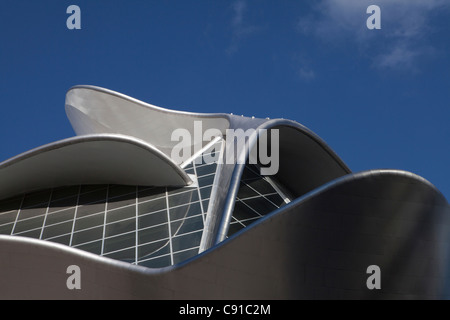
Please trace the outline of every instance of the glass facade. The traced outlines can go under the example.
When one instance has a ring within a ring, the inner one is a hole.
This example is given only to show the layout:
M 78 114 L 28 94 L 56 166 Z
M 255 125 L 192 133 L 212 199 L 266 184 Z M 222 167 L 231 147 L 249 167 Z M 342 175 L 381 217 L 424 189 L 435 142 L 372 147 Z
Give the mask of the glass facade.
M 64 187 L 41 191 L 6 200 L 0 201 L 0 234 L 28 237 L 56 242 L 103 256 L 147 267 L 162 267 L 172 265 L 192 257 L 198 253 L 208 210 L 209 201 L 218 164 L 203 161 L 204 156 L 214 157 L 223 142 L 219 141 L 216 145 L 211 146 L 183 169 L 196 181 L 193 185 L 180 188 L 152 187 L 112 185 L 88 185 Z
M 247 164 L 244 169 L 235 203 L 235 205 L 227 236 L 231 236 L 231 235 L 253 223 L 260 218 L 290 202 L 277 188 L 275 183 L 268 177 L 263 176 L 259 174 L 260 170 L 254 165 Z
M 195 181 L 193 185 L 179 188 L 112 185 L 87 185 L 63 187 L 40 191 L 5 200 L 0 201 L 0 234 L 28 237 L 55 242 L 121 261 L 154 268 L 169 266 L 183 261 L 198 254 L 208 213 L 209 202 L 217 173 L 217 163 L 211 162 L 211 158 L 217 159 L 222 146 L 222 141 L 218 141 L 183 168 Z M 232 234 L 254 222 L 261 217 L 284 205 L 287 201 L 280 194 L 268 177 L 261 176 L 257 167 L 247 165 L 243 174 L 228 235 Z

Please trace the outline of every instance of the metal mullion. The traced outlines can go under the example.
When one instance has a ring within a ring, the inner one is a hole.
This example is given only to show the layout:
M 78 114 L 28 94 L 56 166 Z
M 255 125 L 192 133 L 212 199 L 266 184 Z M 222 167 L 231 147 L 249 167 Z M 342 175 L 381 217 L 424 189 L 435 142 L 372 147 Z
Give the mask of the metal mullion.
M 44 216 L 44 220 L 42 225 L 41 232 L 39 238 L 41 241 L 43 234 L 43 230 L 44 232 L 45 225 L 49 210 L 49 208 L 51 201 L 53 193 L 53 189 L 51 189 L 51 190 L 48 202 L 47 201 L 47 206 L 46 211 Z
M 141 201 L 138 202 L 138 204 L 142 204 L 153 201 L 159 200 L 164 198 L 165 196 L 166 195 L 162 195 L 162 196 L 152 199 Z
M 70 232 L 68 233 L 66 233 L 50 237 L 45 239 L 45 240 L 50 241 L 53 239 L 63 237 L 71 234 Z
M 171 265 L 175 264 L 174 263 L 173 254 L 172 240 L 171 229 L 170 212 L 169 209 L 168 192 L 166 187 L 166 203 L 168 227 L 169 241 L 170 256 L 171 260 Z
M 19 218 L 20 212 L 21 212 L 23 203 L 24 203 L 25 195 L 23 195 L 19 208 L 17 214 L 13 227 L 11 233 L 11 235 L 13 235 L 15 230 L 16 225 Z
M 194 247 L 188 248 L 181 250 L 180 250 L 174 253 L 176 254 L 192 250 L 201 248 L 198 246 Z
M 170 207 L 173 208 L 177 208 L 193 204 L 195 204 L 202 201 L 203 200 L 195 200 L 197 201 L 192 201 L 182 204 Z M 158 210 L 161 211 L 163 210 Z
M 292 201 L 286 195 L 276 184 L 270 177 L 261 175 L 250 167 L 247 167 L 248 169 L 249 170 L 260 177 L 272 186 L 272 187 L 278 194 L 286 204 Z M 257 192 L 256 189 L 255 191 Z
M 246 227 L 246 225 L 244 225 L 241 221 L 241 220 L 236 219 L 233 215 L 232 219 L 233 219 L 238 223 L 242 225 L 244 227 Z M 233 222 L 230 222 L 230 226 L 232 223 Z
M 166 254 L 164 254 L 149 258 L 148 259 L 140 260 L 139 263 L 146 262 L 152 260 L 153 260 L 167 256 L 172 254 L 168 253 Z
M 184 217 L 176 220 L 170 221 L 173 222 L 177 222 L 185 220 L 183 221 L 185 221 L 192 218 L 195 218 L 201 215 L 202 214 L 194 214 L 196 215 L 192 215 L 188 217 Z
M 256 192 L 259 196 L 263 198 L 267 201 L 269 202 L 277 208 L 279 208 L 279 206 L 275 204 L 254 188 L 245 182 L 241 181 L 251 189 Z
M 93 240 L 81 243 L 73 246 L 73 248 L 76 248 L 84 245 L 89 244 L 100 241 L 100 239 L 95 239 L 97 240 Z
M 36 228 L 35 228 L 27 230 L 21 231 L 17 233 L 13 234 L 15 235 L 18 235 L 26 233 L 33 231 L 35 231 L 40 229 L 43 227 L 38 227 Z
M 144 217 L 150 215 L 163 212 L 164 211 L 166 211 L 166 208 L 165 208 L 163 209 L 162 209 L 155 211 L 148 212 L 144 214 L 141 214 L 140 217 Z M 148 228 L 147 226 L 146 228 Z
M 135 195 L 135 237 L 135 264 L 139 263 L 138 262 L 138 246 L 139 224 L 138 226 L 139 211 L 138 202 L 139 204 L 138 193 L 138 186 L 136 186 Z
M 102 241 L 101 247 L 101 251 L 100 255 L 102 256 L 104 252 L 105 235 L 106 231 L 106 224 L 108 205 L 109 187 L 111 186 L 108 185 L 107 184 L 105 205 L 104 214 L 103 232 L 103 233 L 101 241 Z
M 258 212 L 253 208 L 249 205 L 242 201 L 238 198 L 236 196 L 236 199 L 242 203 L 253 211 L 258 215 L 261 217 L 265 216 L 263 215 Z
M 107 252 L 106 251 L 105 256 L 109 256 L 108 255 L 123 251 L 133 249 L 134 247 L 135 246 L 131 246 L 129 247 L 128 247 L 121 249 L 116 250 Z M 133 262 L 134 265 L 137 262 Z
M 80 185 L 78 190 L 77 201 L 76 203 L 74 215 L 73 222 L 70 239 L 69 244 L 69 246 L 72 246 L 72 242 L 74 233 L 75 225 L 77 217 L 78 208 L 79 206 L 79 202 L 81 191 L 81 185 Z
M 200 203 L 200 206 L 202 214 L 203 224 L 205 224 L 206 220 L 206 214 L 204 209 L 203 206 L 201 194 L 199 187 L 198 178 L 196 169 L 195 158 L 193 162 L 193 165 L 194 173 L 197 178 L 197 183 L 196 188 L 197 190 Z
M 280 195 L 276 192 L 272 192 L 274 193 L 264 194 L 265 195 L 260 194 L 253 196 L 242 198 L 240 198 L 241 202 L 243 200 L 249 200 L 259 198 L 268 196 L 275 195 Z M 267 201 L 271 201 L 269 200 L 267 199 Z

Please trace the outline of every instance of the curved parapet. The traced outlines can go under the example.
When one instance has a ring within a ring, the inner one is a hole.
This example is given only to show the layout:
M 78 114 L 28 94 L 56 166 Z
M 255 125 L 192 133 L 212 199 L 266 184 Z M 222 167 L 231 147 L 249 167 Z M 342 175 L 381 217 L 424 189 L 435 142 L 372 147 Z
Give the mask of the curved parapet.
M 337 299 L 388 299 L 435 299 L 450 298 L 450 286 L 447 275 L 450 250 L 450 235 L 447 231 L 450 224 L 450 208 L 444 197 L 427 181 L 410 173 L 391 170 L 379 170 L 352 174 L 335 180 L 307 194 L 263 218 L 219 244 L 181 264 L 160 269 L 149 269 L 101 257 L 68 247 L 37 240 L 0 235 L 0 258 L 3 274 L 9 276 L 1 284 L 0 298 L 81 299 Z M 66 285 L 69 276 L 66 271 L 69 265 L 78 265 L 81 271 L 81 290 L 69 290 Z M 367 286 L 367 268 L 377 264 L 381 273 L 381 289 L 371 291 Z
M 276 148 L 278 153 L 277 158 L 273 161 L 278 161 L 276 173 L 271 178 L 277 181 L 289 195 L 291 199 L 295 199 L 335 179 L 352 172 L 338 155 L 318 136 L 304 126 L 294 121 L 282 119 L 273 119 L 260 124 L 249 139 L 249 146 L 241 152 L 245 152 L 244 158 L 248 161 L 250 153 L 256 148 L 262 132 L 274 130 L 278 130 L 279 140 L 276 146 L 271 146 L 271 139 L 266 139 L 270 150 Z M 208 240 L 210 245 L 219 243 L 225 239 L 227 235 L 242 175 L 245 167 L 245 162 L 233 168 L 227 196 L 221 221 L 217 223 L 215 234 L 216 238 Z
M 146 103 L 120 93 L 94 86 L 76 86 L 67 91 L 65 106 L 67 115 L 77 135 L 105 133 L 117 133 L 132 136 L 143 140 L 153 145 L 169 156 L 173 148 L 180 141 L 172 141 L 171 136 L 174 131 L 181 128 L 188 130 L 192 137 L 191 146 L 193 150 L 198 150 L 210 141 L 203 141 L 203 132 L 209 129 L 217 129 L 225 136 L 225 130 L 230 126 L 229 115 L 223 114 L 207 114 L 184 112 L 165 109 Z M 195 121 L 201 121 L 200 129 L 195 128 Z
M 269 130 L 279 130 L 279 169 L 274 177 L 286 188 L 293 198 L 297 198 L 314 189 L 330 181 L 347 174 L 351 173 L 351 171 L 341 158 L 317 135 L 306 127 L 294 121 L 281 119 L 275 119 L 265 123 L 258 127 L 258 130 L 264 129 Z
M 91 135 L 79 136 L 55 142 L 32 150 L 0 163 L 0 198 L 2 199 L 24 193 L 63 186 L 86 184 L 110 184 L 160 186 L 184 186 L 192 182 L 188 175 L 168 157 L 156 148 L 141 140 L 127 136 L 114 134 Z

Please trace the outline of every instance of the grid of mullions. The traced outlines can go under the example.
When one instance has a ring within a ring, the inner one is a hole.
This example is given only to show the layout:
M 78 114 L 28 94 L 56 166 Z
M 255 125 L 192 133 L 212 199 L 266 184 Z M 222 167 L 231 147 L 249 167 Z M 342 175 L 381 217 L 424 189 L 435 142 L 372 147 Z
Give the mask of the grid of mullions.
M 235 233 L 253 223 L 262 217 L 286 204 L 286 203 L 267 178 L 259 174 L 259 170 L 256 166 L 247 164 L 242 175 L 233 213 L 228 232 L 228 237 Z
M 187 173 L 196 176 L 197 185 L 178 188 L 109 185 L 72 186 L 41 191 L 0 202 L 0 234 L 4 234 L 28 237 L 56 242 L 97 254 L 130 263 L 152 267 L 162 267 L 178 263 L 198 254 L 201 239 L 217 165 L 195 160 L 184 169 Z M 212 155 L 220 149 L 214 145 L 213 153 L 207 150 L 202 155 Z

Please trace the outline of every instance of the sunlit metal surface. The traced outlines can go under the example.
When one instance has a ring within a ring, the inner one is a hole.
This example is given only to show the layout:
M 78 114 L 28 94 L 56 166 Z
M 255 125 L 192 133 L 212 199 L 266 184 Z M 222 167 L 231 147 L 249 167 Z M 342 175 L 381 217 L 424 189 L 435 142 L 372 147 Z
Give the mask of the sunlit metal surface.
M 79 186 L 74 211 L 78 206 L 83 184 L 106 184 L 105 190 L 114 190 L 109 184 L 131 185 L 135 193 L 125 199 L 124 208 L 133 208 L 131 215 L 111 221 L 108 191 L 102 203 L 105 212 L 91 214 L 103 216 L 104 220 L 79 231 L 75 227 L 83 217 L 54 216 L 51 190 L 43 213 L 21 211 L 24 206 L 13 201 L 0 210 L 0 243 L 0 268 L 8 276 L 1 279 L 0 298 L 137 299 L 433 299 L 450 298 L 448 278 L 450 246 L 450 206 L 441 193 L 428 181 L 412 173 L 396 170 L 375 170 L 353 173 L 332 149 L 315 133 L 295 121 L 280 119 L 258 119 L 234 115 L 189 113 L 159 108 L 110 90 L 91 86 L 78 86 L 69 90 L 66 99 L 66 112 L 78 136 L 38 148 L 0 164 L 0 198 L 8 196 L 28 197 L 27 192 L 65 185 Z M 213 152 L 223 161 L 211 166 L 191 164 L 195 157 L 207 152 L 209 141 L 193 140 L 190 147 L 196 155 L 180 166 L 174 163 L 170 151 L 177 142 L 171 140 L 171 132 L 181 127 L 193 135 L 202 135 L 208 129 L 218 129 L 223 137 L 216 142 L 221 147 Z M 262 138 L 259 130 L 279 130 L 279 152 L 279 170 L 268 178 L 256 172 L 254 178 L 248 179 L 248 170 L 255 170 L 247 163 L 237 163 L 241 156 L 246 160 Z M 231 163 L 227 162 L 227 129 L 255 129 L 248 137 L 248 147 L 238 151 Z M 100 252 L 74 245 L 71 240 L 64 245 L 51 240 L 78 235 L 83 230 L 100 230 L 95 240 L 83 239 L 81 244 L 99 242 Z M 174 260 L 174 254 L 186 252 L 181 242 L 179 247 L 170 241 L 180 235 L 175 232 L 188 216 L 198 218 L 195 228 L 183 231 L 189 239 L 189 254 Z M 164 202 L 162 207 L 152 206 L 140 213 L 141 194 L 142 186 L 160 186 L 159 199 Z M 78 265 L 83 273 L 82 290 L 68 290 L 66 268 L 70 265 Z M 367 268 L 374 265 L 381 269 L 381 289 L 370 290 L 367 285 Z M 105 241 L 131 233 L 135 241 L 125 246 L 115 241 L 113 252 L 106 248 Z M 143 255 L 139 250 L 161 240 L 168 251 Z M 140 218 L 166 212 L 163 224 L 146 219 L 151 225 L 142 226 Z M 171 220 L 171 209 L 188 207 L 190 212 L 175 221 Z M 165 228 L 164 235 L 153 234 L 149 239 L 146 232 L 155 226 Z M 171 201 L 171 193 L 189 194 L 193 197 Z M 156 259 L 166 259 L 161 268 L 149 268 Z M 72 229 L 61 236 L 62 224 L 73 225 Z M 120 223 L 117 236 L 107 232 Z M 45 233 L 49 227 L 56 233 L 47 239 Z M 146 241 L 140 241 L 139 232 L 143 232 Z M 35 232 L 34 239 L 22 236 Z M 82 210 L 92 211 L 87 202 Z M 49 216 L 55 220 L 49 225 L 46 220 Z M 201 131 L 194 127 L 201 121 Z M 22 229 L 14 230 L 19 223 Z
M 37 190 L 69 185 L 90 184 L 108 184 L 167 186 L 183 186 L 192 182 L 187 174 L 167 156 L 156 148 L 146 142 L 133 137 L 115 134 L 99 134 L 79 136 L 59 141 L 37 148 L 0 163 L 0 199 Z
M 227 240 L 180 265 L 159 269 L 149 269 L 112 260 L 60 245 L 18 237 L 0 236 L 0 252 L 10 258 L 2 261 L 2 270 L 9 278 L 2 280 L 1 298 L 134 299 L 383 299 L 435 299 L 450 298 L 450 287 L 448 281 L 449 235 L 448 231 L 450 214 L 448 204 L 439 192 L 428 183 L 411 174 L 399 171 L 375 171 L 349 175 L 339 179 L 294 201 L 239 232 Z M 83 272 L 82 290 L 68 290 L 65 286 L 67 265 L 77 264 Z M 368 275 L 365 270 L 371 265 L 379 265 L 382 273 L 381 290 L 369 290 L 366 285 Z

